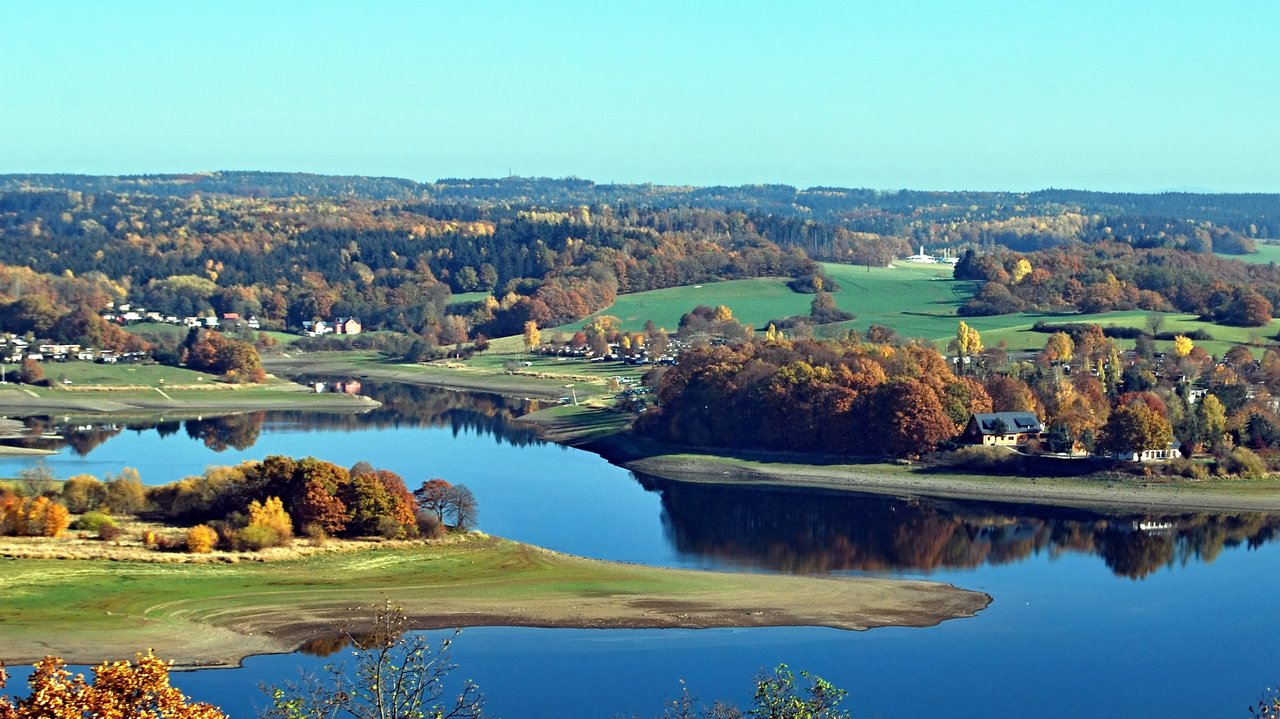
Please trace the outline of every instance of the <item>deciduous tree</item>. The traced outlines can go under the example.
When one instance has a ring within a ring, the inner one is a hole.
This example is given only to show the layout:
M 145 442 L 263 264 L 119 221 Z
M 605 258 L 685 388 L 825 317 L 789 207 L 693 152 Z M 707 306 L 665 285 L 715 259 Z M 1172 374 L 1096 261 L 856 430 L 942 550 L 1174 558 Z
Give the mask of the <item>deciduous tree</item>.
M 158 659 L 149 653 L 137 655 L 135 662 L 124 661 L 104 663 L 95 667 L 93 682 L 87 682 L 82 674 L 72 675 L 61 658 L 50 656 L 36 663 L 35 670 L 28 680 L 29 692 L 25 698 L 0 697 L 0 719 L 78 719 L 82 717 L 100 719 L 227 719 L 222 712 L 210 704 L 189 702 L 183 694 L 169 683 L 169 664 Z M 4 687 L 4 674 L 0 670 L 0 688 Z

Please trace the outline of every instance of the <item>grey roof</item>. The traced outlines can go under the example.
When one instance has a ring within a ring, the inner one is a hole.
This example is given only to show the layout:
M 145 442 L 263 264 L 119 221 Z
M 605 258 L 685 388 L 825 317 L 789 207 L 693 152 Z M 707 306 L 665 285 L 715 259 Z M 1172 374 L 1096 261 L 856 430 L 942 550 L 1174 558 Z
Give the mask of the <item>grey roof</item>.
M 1043 424 L 1034 412 L 999 412 L 997 413 L 974 413 L 973 418 L 977 423 L 979 430 L 982 434 L 994 434 L 996 421 L 1003 421 L 1009 433 L 1039 432 L 1043 431 Z

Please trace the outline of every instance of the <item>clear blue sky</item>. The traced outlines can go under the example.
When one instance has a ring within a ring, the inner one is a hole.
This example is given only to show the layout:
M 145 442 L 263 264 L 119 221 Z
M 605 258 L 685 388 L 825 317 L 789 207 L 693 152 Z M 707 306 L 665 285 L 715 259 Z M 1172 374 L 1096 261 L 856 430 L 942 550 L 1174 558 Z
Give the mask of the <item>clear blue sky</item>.
M 1280 192 L 1280 2 L 1250 2 L 829 2 L 384 2 L 186 1 L 49 2 L 0 5 L 0 172 L 124 173 L 256 169 L 401 176 L 420 180 L 514 174 L 676 184 L 786 183 L 921 189 L 1035 189 L 1049 186 L 1144 191 L 1179 188 Z

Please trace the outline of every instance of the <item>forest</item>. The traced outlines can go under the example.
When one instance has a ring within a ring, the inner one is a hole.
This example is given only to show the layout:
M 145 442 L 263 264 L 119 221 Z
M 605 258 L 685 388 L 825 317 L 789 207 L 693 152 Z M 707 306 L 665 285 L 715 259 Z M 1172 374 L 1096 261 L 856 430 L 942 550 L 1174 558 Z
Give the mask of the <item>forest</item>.
M 430 184 L 398 179 L 253 172 L 144 176 L 0 175 L 0 329 L 120 351 L 137 349 L 142 340 L 95 316 L 107 303 L 126 301 L 175 316 L 236 314 L 259 319 L 264 329 L 300 331 L 305 322 L 342 316 L 359 318 L 365 329 L 397 332 L 360 341 L 414 361 L 485 349 L 486 339 L 573 322 L 610 306 L 620 294 L 721 280 L 763 277 L 789 278 L 796 291 L 813 292 L 823 286 L 818 259 L 881 267 L 922 247 L 961 258 L 954 276 L 976 281 L 976 292 L 958 311 L 963 316 L 1035 312 L 1182 311 L 1222 324 L 1264 328 L 1280 305 L 1280 267 L 1230 259 L 1256 250 L 1256 242 L 1277 236 L 1280 195 L 1125 194 L 1054 190 L 1027 193 L 887 191 L 759 185 L 707 188 L 602 184 L 571 178 L 444 179 Z M 191 357 L 195 337 L 183 345 L 146 337 L 166 362 Z M 244 348 L 224 343 L 217 352 L 194 355 L 217 372 Z M 251 361 L 234 372 L 238 379 L 258 376 Z
M 635 427 L 644 435 L 680 445 L 718 449 L 787 451 L 876 458 L 922 457 L 943 449 L 940 460 L 954 469 L 1017 474 L 1031 459 L 1012 453 L 964 446 L 956 440 L 974 412 L 1033 412 L 1045 423 L 1046 433 L 1029 444 L 1025 454 L 1088 452 L 1101 462 L 1134 449 L 1162 449 L 1177 444 L 1182 456 L 1161 465 L 1161 472 L 1198 478 L 1219 475 L 1259 476 L 1280 459 L 1280 418 L 1271 399 L 1280 389 L 1280 352 L 1268 348 L 1260 361 L 1241 345 L 1217 361 L 1186 336 L 1177 336 L 1173 353 L 1157 353 L 1149 335 L 1139 337 L 1136 351 L 1122 352 L 1097 324 L 1075 325 L 1048 335 L 1043 349 L 1030 359 L 1012 359 L 1001 348 L 983 348 L 980 335 L 961 322 L 948 351 L 972 361 L 952 364 L 930 344 L 890 337 L 873 327 L 864 338 L 855 333 L 842 340 L 769 338 L 690 348 L 681 354 L 679 365 L 654 369 L 647 381 L 656 387 L 657 404 L 642 413 Z M 1067 463 L 1083 471 L 1100 471 L 1102 464 Z M 1039 463 L 1033 473 L 1052 473 Z M 1193 457 L 1211 459 L 1210 463 L 1192 462 Z

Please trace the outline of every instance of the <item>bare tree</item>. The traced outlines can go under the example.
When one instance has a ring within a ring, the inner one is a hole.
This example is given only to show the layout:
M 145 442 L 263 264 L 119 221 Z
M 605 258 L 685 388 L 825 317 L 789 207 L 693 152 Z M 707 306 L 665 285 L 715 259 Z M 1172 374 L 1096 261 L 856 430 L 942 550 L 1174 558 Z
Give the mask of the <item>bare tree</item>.
M 425 634 L 407 632 L 407 622 L 402 610 L 388 603 L 375 609 L 372 631 L 344 633 L 354 649 L 355 663 L 354 677 L 348 675 L 343 665 L 329 664 L 320 673 L 304 676 L 300 681 L 262 688 L 271 696 L 272 706 L 261 715 L 268 719 L 336 719 L 343 717 L 358 719 L 478 719 L 484 715 L 484 697 L 478 686 L 467 680 L 447 699 L 447 677 L 457 667 L 451 660 L 449 650 L 458 630 L 435 645 Z

